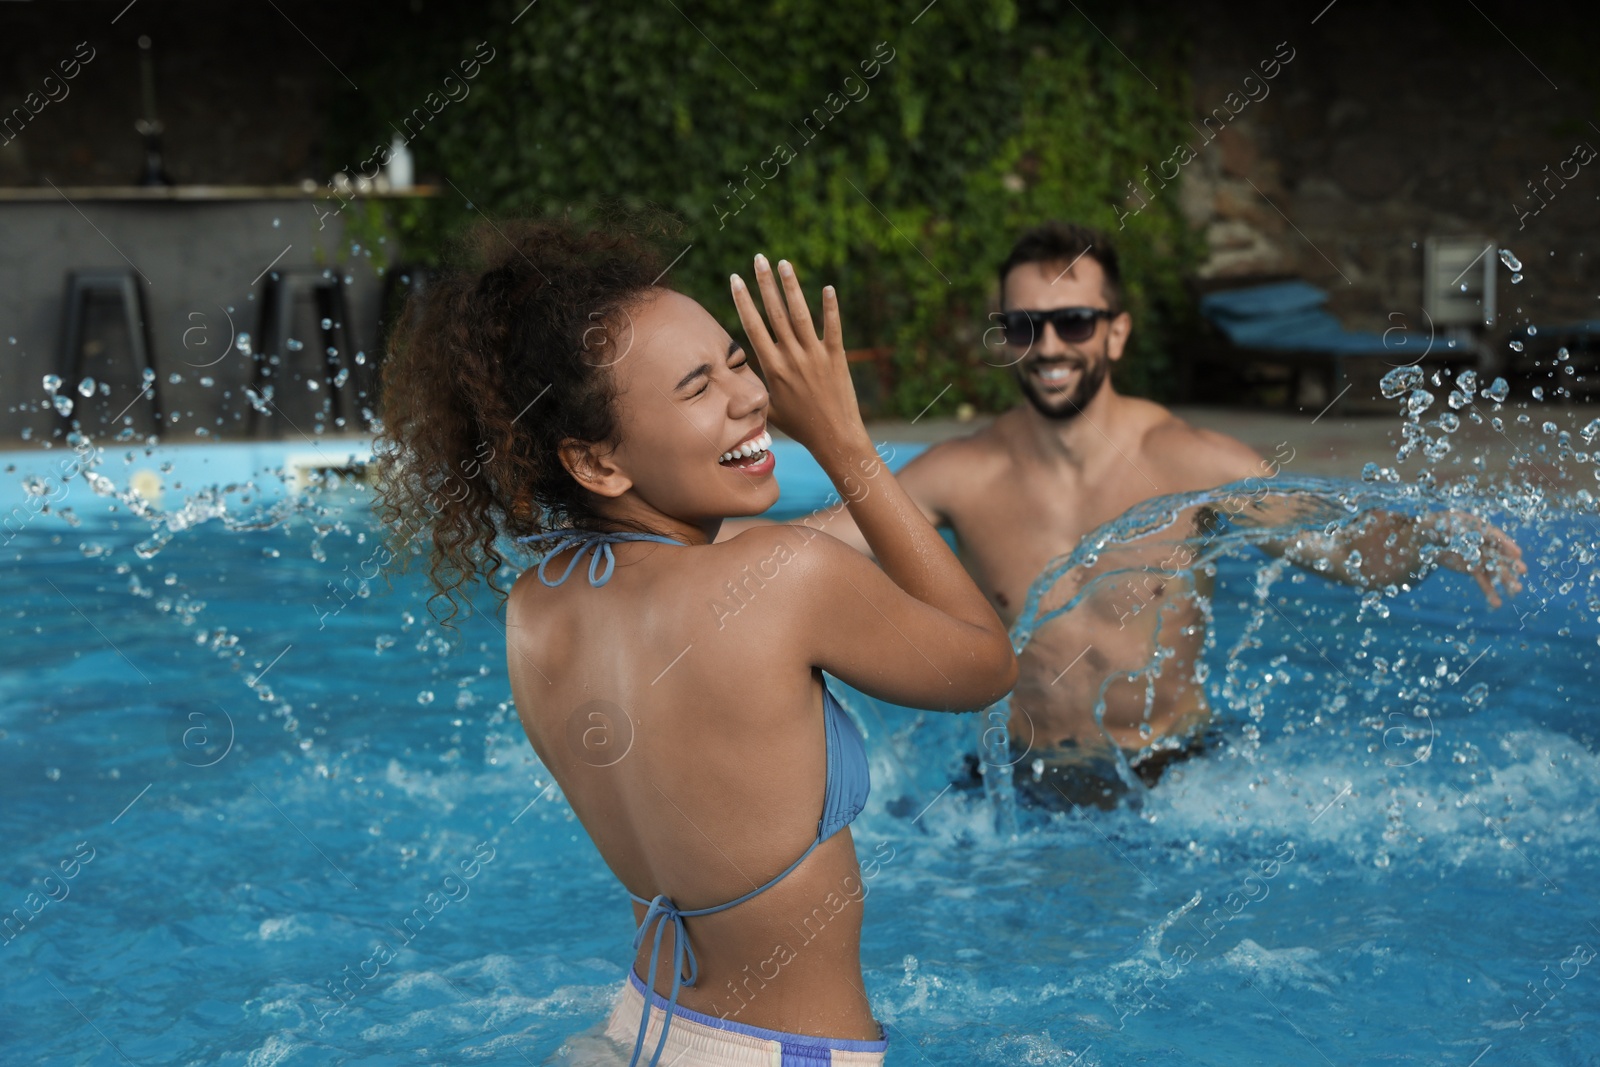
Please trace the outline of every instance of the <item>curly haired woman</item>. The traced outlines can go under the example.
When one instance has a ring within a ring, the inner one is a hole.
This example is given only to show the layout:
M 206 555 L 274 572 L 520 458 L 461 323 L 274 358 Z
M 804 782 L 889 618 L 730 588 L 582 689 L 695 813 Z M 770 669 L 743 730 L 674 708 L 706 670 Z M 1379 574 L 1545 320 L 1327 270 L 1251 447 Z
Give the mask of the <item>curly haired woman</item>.
M 631 219 L 593 227 L 567 218 L 512 223 L 476 232 L 463 263 L 433 283 L 398 335 L 385 373 L 380 468 L 385 518 L 399 537 L 419 528 L 431 534 L 434 596 L 449 599 L 483 576 L 505 598 L 510 685 L 528 738 L 634 904 L 635 957 L 605 1031 L 639 1063 L 879 1063 L 887 1043 L 863 988 L 859 948 L 863 891 L 849 825 L 867 799 L 867 764 L 861 737 L 825 685 L 824 671 L 880 699 L 911 707 L 955 711 L 984 707 L 1009 690 L 1018 668 L 1003 625 L 942 540 L 882 464 L 861 421 L 843 349 L 837 295 L 824 288 L 820 338 L 792 267 L 756 256 L 754 275 L 770 330 L 744 281 L 731 277 L 732 299 L 761 368 L 700 303 L 660 283 L 666 263 L 655 234 Z M 764 526 L 714 544 L 723 518 L 760 514 L 779 498 L 770 433 L 775 428 L 807 448 L 830 477 L 877 557 L 878 565 L 826 534 L 794 526 Z M 503 535 L 540 549 L 540 560 L 506 591 L 494 585 Z

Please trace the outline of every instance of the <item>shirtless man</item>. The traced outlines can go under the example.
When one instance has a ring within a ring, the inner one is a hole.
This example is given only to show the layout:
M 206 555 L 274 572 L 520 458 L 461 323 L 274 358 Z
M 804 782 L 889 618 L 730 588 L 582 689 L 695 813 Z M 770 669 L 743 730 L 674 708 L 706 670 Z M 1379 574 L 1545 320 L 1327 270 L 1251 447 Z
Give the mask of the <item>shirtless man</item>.
M 934 445 L 907 463 L 895 476 L 933 525 L 953 529 L 962 561 L 1008 627 L 1016 622 L 1032 583 L 1051 560 L 1069 553 L 1083 536 L 1146 500 L 1275 475 L 1284 453 L 1271 463 L 1235 438 L 1189 425 L 1160 404 L 1119 394 L 1110 381 L 1110 368 L 1123 356 L 1133 324 L 1123 299 L 1117 256 L 1107 236 L 1083 227 L 1051 223 L 1023 234 L 999 270 L 1003 343 L 994 364 L 1009 365 L 1026 400 L 973 434 Z M 1019 659 L 1021 674 L 1010 699 L 1011 761 L 1022 761 L 1016 780 L 1035 796 L 1101 804 L 1116 797 L 1131 770 L 1151 785 L 1170 759 L 1199 749 L 1198 731 L 1211 716 L 1194 669 L 1205 635 L 1190 577 L 1172 564 L 1175 539 L 1145 553 L 1146 575 L 1133 594 L 1093 596 L 1037 633 Z M 1484 534 L 1483 563 L 1471 564 L 1448 550 L 1437 555 L 1437 564 L 1473 574 L 1494 607 L 1500 604 L 1497 581 L 1512 595 L 1520 588 L 1520 551 L 1503 533 L 1464 514 L 1441 528 L 1394 516 L 1330 537 L 1316 535 L 1262 547 L 1334 579 L 1368 587 L 1414 580 L 1423 543 L 1441 543 L 1465 526 Z M 845 508 L 832 508 L 800 521 L 869 552 Z M 1204 529 L 1206 510 L 1197 508 L 1178 538 Z M 1169 653 L 1154 671 L 1147 670 L 1157 640 Z M 1102 698 L 1105 712 L 1097 724 L 1094 710 Z M 724 538 L 744 524 L 725 523 Z M 1358 568 L 1348 557 L 1359 547 Z

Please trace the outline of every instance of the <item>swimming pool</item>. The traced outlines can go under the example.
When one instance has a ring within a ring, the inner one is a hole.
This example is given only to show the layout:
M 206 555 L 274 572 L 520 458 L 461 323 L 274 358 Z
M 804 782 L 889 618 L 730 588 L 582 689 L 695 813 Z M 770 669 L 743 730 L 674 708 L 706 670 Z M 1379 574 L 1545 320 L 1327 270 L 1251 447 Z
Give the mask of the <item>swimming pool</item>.
M 168 510 L 206 484 L 237 485 L 183 514 L 167 541 L 82 482 L 7 534 L 0 751 L 6 848 L 0 1062 L 251 1065 L 541 1062 L 602 1018 L 631 954 L 628 902 L 534 758 L 507 698 L 503 637 L 492 619 L 470 619 L 452 644 L 430 623 L 419 578 L 349 584 L 375 550 L 361 487 L 337 483 L 299 497 L 269 474 L 289 453 L 240 447 L 110 454 L 97 470 L 120 492 L 145 469 L 162 476 Z M 868 992 L 891 1037 L 890 1063 L 1130 1064 L 1172 1059 L 1195 1063 L 1594 1063 L 1600 1043 L 1596 819 L 1593 568 L 1574 551 L 1595 542 L 1592 516 L 1572 512 L 1514 528 L 1530 550 L 1530 587 L 1516 611 L 1489 612 L 1470 581 L 1449 573 L 1363 614 L 1358 594 L 1300 574 L 1278 576 L 1262 611 L 1257 560 L 1222 562 L 1209 666 L 1233 743 L 1217 756 L 1177 767 L 1139 809 L 1023 817 L 1005 834 L 984 796 L 944 788 L 977 740 L 980 720 L 890 709 L 838 686 L 866 732 L 875 775 L 872 802 L 854 828 L 859 855 L 880 861 L 868 887 L 862 952 Z M 779 454 L 786 504 L 815 506 L 793 460 Z M 61 449 L 0 464 L 61 461 Z M 30 469 L 6 472 L 12 495 Z

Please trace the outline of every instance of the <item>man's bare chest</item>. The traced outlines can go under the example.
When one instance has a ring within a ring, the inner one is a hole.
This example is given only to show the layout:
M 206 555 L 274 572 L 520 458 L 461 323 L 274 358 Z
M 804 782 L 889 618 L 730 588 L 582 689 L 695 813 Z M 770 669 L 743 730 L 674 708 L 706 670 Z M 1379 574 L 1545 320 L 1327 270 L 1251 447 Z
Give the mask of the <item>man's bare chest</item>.
M 964 564 L 1006 623 L 1013 621 L 1024 604 L 1030 585 L 1054 559 L 1070 555 L 1084 536 L 1144 500 L 1160 494 L 1160 487 L 1150 488 L 1131 466 L 1125 477 L 1107 478 L 1094 484 L 1019 474 L 989 479 L 985 484 L 970 486 L 948 510 Z

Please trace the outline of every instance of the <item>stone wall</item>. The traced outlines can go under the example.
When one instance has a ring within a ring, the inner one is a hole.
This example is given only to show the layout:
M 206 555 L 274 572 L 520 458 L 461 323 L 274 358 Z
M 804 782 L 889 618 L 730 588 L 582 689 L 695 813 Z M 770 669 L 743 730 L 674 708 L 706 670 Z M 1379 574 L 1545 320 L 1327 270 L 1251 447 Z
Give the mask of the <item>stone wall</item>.
M 1330 306 L 1350 328 L 1382 330 L 1402 320 L 1417 322 L 1422 299 L 1423 243 L 1431 235 L 1480 235 L 1514 251 L 1526 267 L 1520 285 L 1498 271 L 1499 336 L 1517 323 L 1600 319 L 1596 295 L 1600 274 L 1600 160 L 1579 168 L 1576 178 L 1550 180 L 1581 142 L 1600 149 L 1593 65 L 1570 46 L 1600 39 L 1594 8 L 1580 14 L 1524 4 L 1395 5 L 1322 0 L 1308 5 L 1232 5 L 1191 13 L 1195 122 L 1234 93 L 1237 115 L 1196 132 L 1197 157 L 1183 168 L 1182 205 L 1193 226 L 1204 228 L 1211 250 L 1202 274 L 1212 278 L 1280 272 L 1303 276 L 1331 292 Z M 1260 78 L 1260 62 L 1273 59 L 1281 41 L 1294 55 L 1269 83 Z M 1529 182 L 1548 182 L 1547 203 L 1535 200 Z M 1250 73 L 1258 75 L 1251 101 L 1240 87 Z

